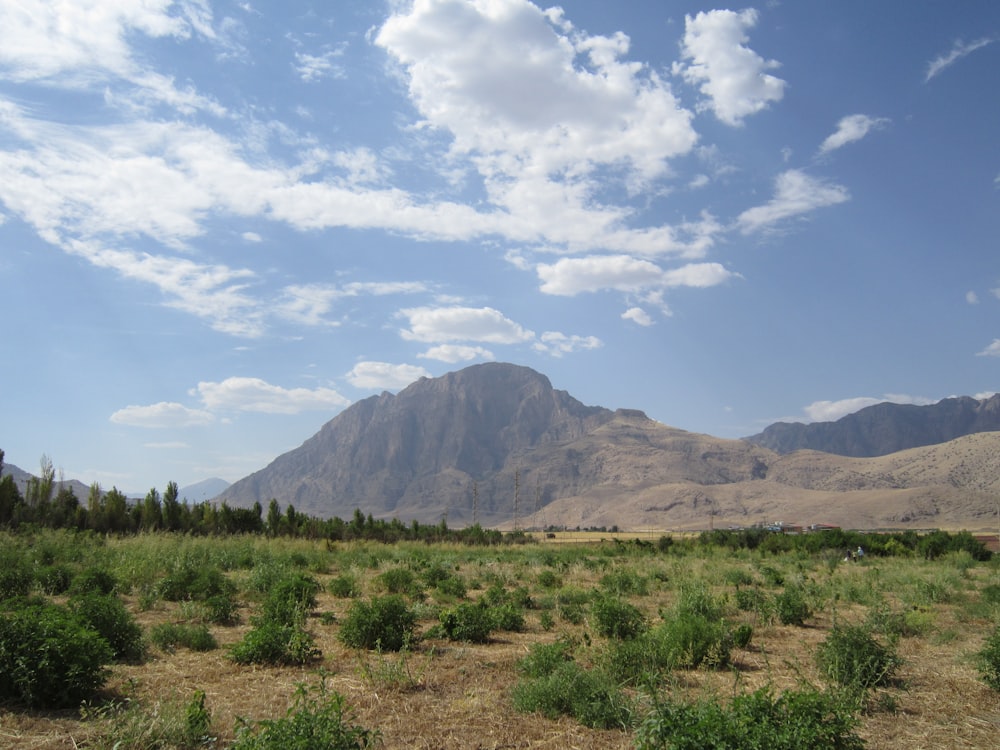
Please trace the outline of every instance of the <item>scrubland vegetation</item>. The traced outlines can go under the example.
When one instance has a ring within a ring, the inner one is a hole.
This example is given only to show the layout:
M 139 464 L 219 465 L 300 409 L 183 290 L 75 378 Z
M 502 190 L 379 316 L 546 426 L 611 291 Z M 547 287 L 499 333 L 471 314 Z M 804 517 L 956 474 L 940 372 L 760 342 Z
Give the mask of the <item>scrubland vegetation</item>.
M 739 748 L 982 747 L 994 742 L 1000 705 L 1000 568 L 981 544 L 967 534 L 864 535 L 830 532 L 794 537 L 751 531 L 572 544 L 515 536 L 516 545 L 285 538 L 260 534 L 203 536 L 162 532 L 121 535 L 25 526 L 0 536 L 0 746 L 43 748 L 283 748 L 446 747 Z M 868 554 L 855 563 L 843 559 L 861 540 Z

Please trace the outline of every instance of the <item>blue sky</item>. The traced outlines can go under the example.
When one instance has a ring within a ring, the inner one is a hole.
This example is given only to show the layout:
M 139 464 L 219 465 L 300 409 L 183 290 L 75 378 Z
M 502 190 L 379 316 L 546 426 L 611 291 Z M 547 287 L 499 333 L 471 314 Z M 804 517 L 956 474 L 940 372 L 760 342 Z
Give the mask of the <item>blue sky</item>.
M 65 476 L 136 492 L 218 476 L 234 482 L 300 444 L 352 402 L 478 362 L 505 361 L 531 366 L 587 404 L 641 409 L 665 424 L 724 437 L 747 436 L 780 419 L 833 419 L 876 401 L 928 403 L 953 395 L 988 396 L 1000 381 L 1000 4 L 993 2 L 768 2 L 751 7 L 687 2 L 566 1 L 556 8 L 520 0 L 317 1 L 209 0 L 0 0 L 0 316 L 4 320 L 0 444 L 9 462 L 34 471 L 44 453 Z

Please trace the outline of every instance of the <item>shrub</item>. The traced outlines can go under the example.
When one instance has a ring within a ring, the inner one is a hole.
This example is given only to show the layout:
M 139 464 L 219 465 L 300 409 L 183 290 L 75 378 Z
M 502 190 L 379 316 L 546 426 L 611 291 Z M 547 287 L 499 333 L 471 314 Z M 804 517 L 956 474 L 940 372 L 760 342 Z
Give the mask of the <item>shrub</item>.
M 520 680 L 515 686 L 512 696 L 515 709 L 524 713 L 538 712 L 551 719 L 564 715 L 572 716 L 588 727 L 604 729 L 628 727 L 631 723 L 632 707 L 622 691 L 608 674 L 600 670 L 586 670 L 574 661 L 562 661 L 549 673 L 538 678 Z
M 3 556 L 7 559 L 0 560 L 0 601 L 26 597 L 30 592 L 34 582 L 34 576 L 30 568 L 20 558 Z
M 551 643 L 536 643 L 531 646 L 528 654 L 518 662 L 517 669 L 528 678 L 538 678 L 547 676 L 563 663 L 567 661 L 572 661 L 572 647 L 568 641 L 561 639 Z
M 977 654 L 978 670 L 983 681 L 994 690 L 1000 691 L 1000 626 L 998 626 L 988 638 L 983 647 Z
M 900 660 L 893 649 L 883 645 L 873 638 L 866 628 L 858 626 L 835 626 L 825 640 L 820 645 L 816 655 L 818 666 L 826 678 L 835 683 L 859 691 L 887 684 L 900 664 Z
M 672 665 L 679 668 L 695 669 L 702 665 L 713 668 L 722 668 L 729 664 L 732 645 L 732 637 L 724 620 L 710 620 L 701 615 L 686 613 L 682 613 L 665 621 L 657 629 L 656 637 Z
M 605 575 L 600 579 L 599 584 L 606 592 L 620 596 L 633 595 L 646 596 L 649 590 L 648 579 L 639 575 L 633 569 L 617 569 Z
M 774 605 L 779 620 L 782 624 L 789 625 L 803 626 L 805 622 L 812 614 L 809 604 L 801 587 L 795 586 L 788 586 L 774 598 Z
M 610 596 L 604 596 L 596 599 L 591 606 L 595 629 L 601 636 L 620 640 L 634 638 L 646 630 L 646 621 L 641 611 L 632 604 Z
M 746 623 L 741 623 L 733 632 L 733 642 L 736 647 L 742 649 L 746 649 L 749 645 L 751 641 L 753 633 L 753 627 Z
M 218 647 L 217 641 L 205 625 L 201 624 L 173 623 L 162 623 L 153 627 L 150 632 L 150 641 L 164 651 L 171 651 L 180 646 L 198 652 L 210 651 Z
M 339 638 L 346 645 L 353 648 L 373 649 L 377 647 L 387 651 L 397 651 L 408 645 L 412 639 L 416 618 L 415 614 L 408 608 L 404 599 L 398 595 L 389 595 L 382 597 L 372 597 L 370 601 L 358 600 L 353 602 L 340 627 Z
M 656 629 L 629 640 L 613 641 L 600 660 L 605 669 L 620 684 L 638 686 L 658 686 L 663 675 L 675 666 L 675 658 L 670 649 L 670 644 L 664 636 L 664 629 Z
M 424 592 L 421 584 L 411 569 L 400 567 L 388 569 L 375 578 L 377 585 L 389 594 L 400 594 L 416 599 L 423 598 Z
M 853 730 L 858 721 L 849 705 L 836 697 L 815 691 L 786 692 L 775 698 L 764 688 L 753 693 L 737 696 L 727 708 L 713 701 L 689 703 L 658 702 L 636 732 L 636 750 L 699 750 L 703 748 L 737 749 L 746 748 L 767 748 L 771 750 L 860 750 L 865 745 Z
M 205 601 L 211 598 L 223 596 L 230 597 L 235 593 L 236 587 L 218 567 L 200 567 L 186 561 L 160 581 L 158 588 L 160 596 L 167 601 L 181 601 L 188 600 Z
M 103 637 L 111 648 L 114 660 L 135 663 L 142 661 L 147 653 L 141 628 L 117 596 L 91 592 L 72 597 L 69 603 L 70 608 L 82 622 Z
M 52 595 L 56 595 L 63 594 L 69 590 L 72 580 L 73 575 L 71 570 L 65 565 L 48 565 L 39 569 L 35 577 L 41 589 L 45 594 Z
M 347 574 L 343 574 L 332 579 L 328 585 L 328 590 L 330 594 L 338 598 L 353 598 L 361 594 L 357 580 L 354 576 Z
M 230 648 L 230 658 L 238 664 L 269 664 L 302 665 L 318 659 L 321 655 L 319 650 L 315 648 L 313 636 L 298 625 L 285 625 L 272 620 L 262 620 L 239 641 Z
M 86 569 L 77 575 L 73 580 L 70 587 L 70 591 L 75 594 L 82 594 L 94 592 L 107 595 L 111 594 L 116 590 L 118 582 L 114 575 L 101 567 L 92 567 Z
M 541 571 L 536 578 L 538 585 L 543 588 L 550 589 L 558 588 L 562 585 L 562 581 L 561 577 L 551 570 L 546 569 Z
M 461 576 L 450 575 L 437 581 L 435 586 L 436 590 L 442 594 L 460 599 L 465 598 L 467 591 L 467 586 L 465 581 Z
M 130 699 L 105 703 L 95 707 L 85 705 L 80 709 L 83 719 L 98 719 L 103 729 L 102 736 L 97 736 L 88 746 L 118 750 L 193 750 L 200 747 L 212 747 L 216 739 L 210 736 L 211 715 L 205 704 L 205 693 L 198 689 L 186 704 L 174 698 L 156 702 L 155 706 L 149 707 L 137 700 Z
M 77 617 L 63 607 L 48 604 L 29 606 L 0 615 L 0 699 L 13 699 L 38 708 L 72 708 L 101 688 L 107 677 L 106 666 L 113 658 L 110 646 L 98 633 L 83 625 Z
M 306 574 L 296 573 L 277 582 L 265 599 L 262 610 L 262 619 L 288 626 L 299 625 L 303 623 L 308 612 L 316 607 L 317 601 L 316 596 L 320 589 L 320 585 L 313 577 Z
M 345 697 L 334 691 L 327 692 L 324 678 L 312 690 L 301 683 L 297 688 L 293 703 L 284 717 L 273 720 L 262 720 L 252 723 L 242 720 L 231 750 L 309 750 L 322 748 L 326 750 L 362 750 L 374 746 L 379 738 L 377 731 L 367 729 L 353 723 L 353 717 L 347 707 Z
M 486 607 L 479 604 L 469 603 L 462 603 L 441 613 L 440 622 L 445 635 L 449 640 L 483 643 L 487 642 L 494 627 L 494 618 Z
M 524 610 L 514 602 L 509 602 L 504 604 L 491 608 L 490 613 L 494 630 L 510 632 L 522 632 L 525 627 Z

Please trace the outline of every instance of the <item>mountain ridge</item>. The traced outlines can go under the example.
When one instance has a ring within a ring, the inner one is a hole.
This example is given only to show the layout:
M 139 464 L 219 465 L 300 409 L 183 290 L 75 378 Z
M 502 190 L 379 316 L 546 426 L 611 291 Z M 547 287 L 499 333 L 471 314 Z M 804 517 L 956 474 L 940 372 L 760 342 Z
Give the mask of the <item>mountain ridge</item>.
M 746 525 L 782 519 L 862 528 L 990 525 L 995 515 L 996 467 L 991 456 L 1000 452 L 1000 431 L 963 436 L 942 446 L 926 446 L 916 457 L 895 453 L 883 458 L 844 457 L 817 451 L 780 453 L 746 439 L 730 440 L 684 431 L 649 419 L 641 410 L 585 406 L 532 369 L 503 363 L 484 363 L 435 378 L 423 378 L 395 395 L 384 392 L 346 408 L 303 444 L 230 487 L 215 500 L 243 506 L 275 500 L 312 515 L 348 517 L 357 508 L 376 517 L 436 522 L 444 518 L 454 525 L 617 526 L 625 528 L 706 528 L 712 525 Z

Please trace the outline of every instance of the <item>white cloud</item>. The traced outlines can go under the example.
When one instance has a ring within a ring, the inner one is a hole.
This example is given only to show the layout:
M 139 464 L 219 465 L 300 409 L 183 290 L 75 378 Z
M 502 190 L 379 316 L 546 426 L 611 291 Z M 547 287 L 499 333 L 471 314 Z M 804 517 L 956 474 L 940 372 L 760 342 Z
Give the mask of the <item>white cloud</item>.
M 589 350 L 601 347 L 604 343 L 595 336 L 580 336 L 576 335 L 568 336 L 559 332 L 544 332 L 533 346 L 536 350 L 557 357 L 580 350 Z
M 289 320 L 308 326 L 324 325 L 331 326 L 338 324 L 325 318 L 330 311 L 334 300 L 341 296 L 341 292 L 336 287 L 322 284 L 301 284 L 286 286 L 283 291 L 283 295 L 276 305 L 277 314 Z
M 579 258 L 563 258 L 552 264 L 540 264 L 536 270 L 543 283 L 539 289 L 544 293 L 563 296 L 572 296 L 582 293 L 610 289 L 625 292 L 638 292 L 645 289 L 682 286 L 704 287 L 716 285 L 732 277 L 731 273 L 718 263 L 704 263 L 690 264 L 668 271 L 649 261 L 621 255 L 610 255 Z
M 313 55 L 306 53 L 295 53 L 295 69 L 300 78 L 306 82 L 314 82 L 326 78 L 346 78 L 346 71 L 342 65 L 336 64 L 336 60 L 343 56 L 343 49 L 332 50 L 319 55 Z
M 971 305 L 975 305 L 979 304 L 979 299 L 978 294 L 974 291 L 968 291 L 965 296 L 966 302 Z
M 491 351 L 482 347 L 450 344 L 445 344 L 432 347 L 425 352 L 417 355 L 418 357 L 452 363 L 464 362 L 479 359 L 492 361 L 496 358 Z
M 748 9 L 737 13 L 729 10 L 714 10 L 685 17 L 685 34 L 682 44 L 682 56 L 689 64 L 675 63 L 674 72 L 699 89 L 708 99 L 707 105 L 721 121 L 731 126 L 740 126 L 745 117 L 760 111 L 783 97 L 785 82 L 765 71 L 779 67 L 779 63 L 764 59 L 746 45 L 748 38 L 746 31 L 756 25 L 759 16 L 755 9 Z
M 110 416 L 110 421 L 116 424 L 148 428 L 177 428 L 208 425 L 215 421 L 215 417 L 207 411 L 191 409 L 178 403 L 168 402 L 160 402 L 147 406 L 131 405 L 116 411 Z
M 826 154 L 843 146 L 863 138 L 872 130 L 882 128 L 891 122 L 886 118 L 875 118 L 862 114 L 856 114 L 845 117 L 840 120 L 836 131 L 825 139 L 818 150 L 822 154 Z
M 263 239 L 261 235 L 255 232 L 248 231 L 241 234 L 241 238 L 248 242 L 255 243 L 259 243 L 263 241 Z
M 403 388 L 422 377 L 430 377 L 430 373 L 426 369 L 417 366 L 402 364 L 397 365 L 383 362 L 366 361 L 358 363 L 346 376 L 347 380 L 356 387 L 367 389 L 380 389 L 395 390 Z
M 514 344 L 532 341 L 535 337 L 533 332 L 525 329 L 493 308 L 474 308 L 454 306 L 441 308 L 423 307 L 400 310 L 400 315 L 407 318 L 410 328 L 400 332 L 404 339 L 428 343 L 443 343 L 457 341 L 477 342 L 493 344 Z
M 935 400 L 900 394 L 886 394 L 883 398 L 859 397 L 833 401 L 817 401 L 805 407 L 804 412 L 810 421 L 835 421 L 847 415 L 858 411 L 866 407 L 885 402 L 900 404 L 925 405 L 932 404 Z
M 105 89 L 109 77 L 139 87 L 138 98 L 149 97 L 188 111 L 201 108 L 220 114 L 224 111 L 216 104 L 192 91 L 178 91 L 170 78 L 145 69 L 134 59 L 128 37 L 137 33 L 153 38 L 171 37 L 183 41 L 195 35 L 212 40 L 217 39 L 211 25 L 211 12 L 205 0 L 78 0 L 71 2 L 54 3 L 49 0 L 21 0 L 0 4 L 0 70 L 5 78 L 18 82 L 37 81 L 63 87 Z
M 305 411 L 324 411 L 341 408 L 350 404 L 350 400 L 331 389 L 322 387 L 314 389 L 298 388 L 288 389 L 268 383 L 262 379 L 249 377 L 230 377 L 221 382 L 199 382 L 195 391 L 200 397 L 206 409 L 216 411 L 256 412 L 274 414 L 295 414 Z
M 654 322 L 650 315 L 644 310 L 638 307 L 631 307 L 620 316 L 624 319 L 630 320 L 639 325 L 645 327 L 652 326 Z
M 991 344 L 981 351 L 977 353 L 977 356 L 987 356 L 994 357 L 992 356 L 1000 357 L 1000 338 L 993 340 Z
M 950 51 L 935 58 L 928 63 L 924 81 L 926 83 L 963 57 L 994 42 L 996 38 L 982 38 L 975 41 L 967 43 L 957 39 Z
M 488 3 L 457 0 L 416 3 L 386 20 L 374 40 L 399 63 L 413 101 L 428 127 L 451 135 L 451 157 L 468 157 L 481 178 L 492 204 L 506 212 L 501 233 L 510 238 L 580 247 L 608 246 L 612 249 L 649 252 L 677 252 L 685 249 L 667 227 L 654 232 L 623 227 L 631 212 L 624 206 L 600 205 L 592 199 L 601 186 L 593 173 L 604 166 L 603 183 L 618 175 L 620 184 L 634 189 L 667 173 L 667 160 L 691 151 L 698 137 L 691 126 L 691 113 L 680 107 L 668 84 L 644 65 L 624 60 L 630 46 L 626 35 L 592 36 L 571 28 L 559 9 L 544 11 L 527 0 L 494 0 Z
M 849 200 L 849 191 L 844 187 L 814 178 L 799 170 L 789 170 L 778 175 L 775 182 L 775 195 L 767 204 L 749 209 L 740 214 L 737 220 L 737 225 L 744 234 L 762 230 L 786 219 L 808 213 L 820 208 L 835 205 Z

